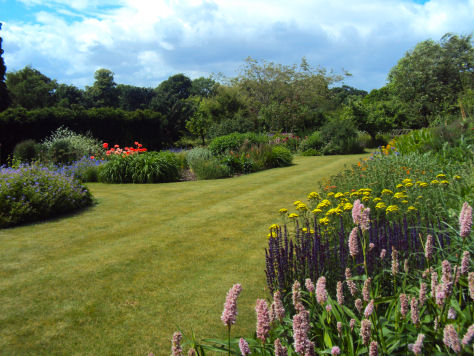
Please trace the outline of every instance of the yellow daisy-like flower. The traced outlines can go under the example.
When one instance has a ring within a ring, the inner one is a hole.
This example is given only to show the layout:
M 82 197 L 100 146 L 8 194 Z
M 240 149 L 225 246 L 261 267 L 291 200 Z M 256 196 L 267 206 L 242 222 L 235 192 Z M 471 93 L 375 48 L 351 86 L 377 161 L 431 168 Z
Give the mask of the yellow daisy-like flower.
M 413 183 L 407 183 L 406 182 L 405 187 L 412 187 L 413 185 Z
M 331 208 L 333 209 L 329 209 L 326 213 L 326 216 L 334 215 L 338 215 L 342 213 L 342 210 L 339 208 Z
M 446 177 L 446 175 L 444 174 L 439 174 L 435 177 L 438 179 L 445 179 Z
M 408 204 L 408 201 L 406 200 L 402 200 L 401 203 L 406 204 Z
M 331 205 L 330 201 L 326 199 L 325 199 L 319 203 L 316 208 L 319 209 L 323 209 Z
M 398 206 L 394 205 L 389 205 L 386 210 L 386 212 L 387 214 L 393 212 L 397 212 L 399 210 Z
M 373 202 L 376 203 L 380 202 L 382 199 L 378 197 L 377 197 L 373 199 Z
M 313 234 L 315 233 L 315 230 L 314 229 L 310 229 L 310 233 Z
M 291 213 L 290 215 L 289 213 L 289 218 L 291 219 L 299 217 L 297 216 L 299 215 L 295 213 Z
M 281 208 L 283 209 L 279 209 L 279 213 L 281 214 L 285 214 L 289 211 L 285 208 Z
M 403 180 L 402 183 L 403 185 L 404 183 L 404 185 L 408 183 L 412 183 L 412 179 L 407 178 Z
M 352 210 L 353 206 L 353 204 L 349 203 L 345 203 L 343 206 L 343 210 L 345 211 L 349 211 Z
M 453 179 L 458 180 L 462 179 L 461 178 L 461 176 L 457 175 L 456 174 L 453 178 Z
M 310 200 L 315 199 L 320 199 L 320 195 L 316 192 L 311 192 L 308 196 L 309 201 Z
M 410 212 L 414 212 L 418 210 L 413 206 L 409 206 L 407 210 Z
M 369 196 L 371 193 L 372 192 L 364 191 L 363 194 L 365 196 Z
M 383 189 L 381 193 L 382 194 L 388 194 L 392 195 L 393 193 L 391 190 L 387 189 Z
M 269 230 L 275 230 L 279 228 L 279 225 L 275 224 L 272 224 L 269 228 Z
M 305 233 L 308 231 L 307 228 L 302 228 L 302 232 L 306 232 Z
M 344 196 L 344 194 L 340 192 L 337 193 L 333 196 L 336 198 L 340 198 Z
M 330 219 L 326 217 L 319 219 L 319 224 L 322 225 L 328 225 L 330 221 Z
M 380 202 L 376 204 L 376 209 L 385 209 L 387 207 L 385 203 L 381 202 Z
M 311 211 L 313 212 L 311 213 L 315 214 L 322 213 L 322 210 L 317 208 Z
M 348 192 L 344 192 L 344 195 L 347 197 L 349 197 L 351 193 L 347 191 Z
M 306 204 L 302 203 L 299 203 L 296 207 L 297 210 L 306 211 L 308 210 L 308 206 L 307 208 Z
M 422 182 L 418 185 L 423 188 L 428 186 L 429 184 L 425 182 Z
M 267 236 L 268 239 L 272 238 L 276 238 L 278 236 L 276 232 L 275 231 L 271 231 Z
M 356 198 L 359 194 L 359 192 L 355 191 L 357 192 L 352 192 L 350 195 L 350 197 L 356 196 Z
M 362 199 L 362 202 L 367 202 L 371 200 L 372 199 L 368 196 L 364 196 Z
M 418 199 L 422 199 L 423 197 L 424 196 L 420 195 L 416 198 Z
M 327 197 L 330 197 L 335 195 L 335 193 L 333 192 L 329 192 L 327 195 Z
M 298 200 L 294 202 L 293 205 L 296 206 L 301 203 L 302 203 L 302 202 Z
M 445 180 L 440 181 L 440 184 L 444 184 L 445 185 L 449 184 L 449 181 Z
M 432 180 L 430 183 L 433 185 L 439 184 L 439 181 L 435 179 L 436 180 Z
M 397 184 L 396 187 L 398 189 L 402 188 L 405 186 L 402 184 Z
M 420 181 L 416 181 L 417 182 L 414 184 L 419 185 L 424 182 Z
M 407 198 L 405 197 L 407 197 L 405 193 L 406 192 L 398 192 L 394 194 L 393 197 L 397 199 Z

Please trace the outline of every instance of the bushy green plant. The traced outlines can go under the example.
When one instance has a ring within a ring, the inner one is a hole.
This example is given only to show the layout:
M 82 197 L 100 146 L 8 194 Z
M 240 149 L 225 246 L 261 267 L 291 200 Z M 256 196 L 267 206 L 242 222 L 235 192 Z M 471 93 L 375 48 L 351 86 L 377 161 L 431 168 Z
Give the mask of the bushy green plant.
M 26 163 L 32 162 L 40 159 L 42 151 L 43 150 L 41 145 L 35 141 L 30 139 L 18 143 L 15 147 L 13 153 L 13 158 L 21 162 Z
M 205 160 L 209 160 L 213 158 L 213 156 L 210 150 L 206 148 L 201 147 L 197 147 L 187 151 L 186 156 L 187 163 L 190 168 L 193 169 L 194 163 L 198 161 Z
M 107 183 L 157 183 L 178 181 L 180 176 L 179 168 L 179 164 L 174 154 L 166 150 L 161 152 L 146 152 L 138 154 L 124 155 L 125 156 L 117 155 L 111 156 L 108 162 L 103 165 L 99 171 L 99 181 Z
M 87 188 L 80 184 L 80 182 L 72 177 L 46 167 L 37 165 L 22 165 L 17 168 L 0 168 L 0 227 L 5 227 L 52 217 L 69 212 L 91 205 L 93 201 L 92 196 Z
M 74 148 L 71 143 L 68 139 L 58 139 L 53 142 L 48 151 L 48 158 L 55 164 L 63 165 L 64 164 L 68 164 L 80 158 L 77 151 Z
M 358 141 L 357 129 L 351 120 L 347 119 L 330 119 L 321 129 L 321 137 L 322 141 L 327 143 L 322 152 L 325 154 L 350 154 L 363 152 L 363 148 Z
M 244 142 L 245 140 L 245 135 L 238 133 L 233 133 L 231 134 L 214 138 L 210 143 L 208 147 L 212 154 L 216 156 L 232 151 L 238 151 Z
M 269 163 L 268 161 L 268 166 L 273 168 L 274 167 L 282 167 L 291 165 L 293 158 L 291 151 L 287 148 L 280 146 L 273 146 L 271 150 L 271 157 Z
M 43 146 L 45 147 L 48 153 L 49 157 L 51 157 L 55 163 L 64 163 L 71 162 L 85 156 L 88 157 L 92 156 L 99 157 L 104 153 L 101 143 L 89 135 L 85 135 L 79 134 L 65 127 L 60 127 L 55 131 L 42 141 Z M 65 158 L 57 158 L 58 150 L 62 152 L 60 156 Z M 58 144 L 55 142 L 61 142 Z
M 317 156 L 322 154 L 318 151 L 312 148 L 310 148 L 300 153 L 301 156 Z
M 319 131 L 315 131 L 310 135 L 303 139 L 300 143 L 298 149 L 301 152 L 308 151 L 306 150 L 313 149 L 319 151 L 324 147 L 325 143 L 322 138 L 321 132 Z
M 212 158 L 204 161 L 204 159 L 194 161 L 193 164 L 192 169 L 198 180 L 203 180 L 224 178 L 229 177 L 231 174 L 230 168 L 226 165 L 222 163 L 216 158 Z

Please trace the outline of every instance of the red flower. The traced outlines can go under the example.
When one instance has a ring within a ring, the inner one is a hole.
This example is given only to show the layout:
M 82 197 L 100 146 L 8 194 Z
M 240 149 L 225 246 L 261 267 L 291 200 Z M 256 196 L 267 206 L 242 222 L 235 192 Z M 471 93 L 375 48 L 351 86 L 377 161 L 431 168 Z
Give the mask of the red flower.
M 136 140 L 134 143 L 137 147 L 139 144 Z
M 90 159 L 93 160 L 96 158 L 94 156 L 90 156 Z
M 107 149 L 108 147 L 108 143 L 103 143 L 103 148 Z
M 145 148 L 139 148 L 138 151 L 141 152 L 145 152 L 148 150 Z
M 117 144 L 113 146 L 116 148 L 119 148 L 119 145 Z
M 143 147 L 141 146 L 143 145 L 138 143 L 137 146 L 139 147 Z

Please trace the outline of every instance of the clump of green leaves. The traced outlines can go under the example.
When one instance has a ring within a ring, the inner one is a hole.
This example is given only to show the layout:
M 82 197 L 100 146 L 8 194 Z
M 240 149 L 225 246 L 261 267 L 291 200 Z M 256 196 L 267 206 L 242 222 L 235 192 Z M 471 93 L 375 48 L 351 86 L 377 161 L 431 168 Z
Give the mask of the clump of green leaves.
M 0 168 L 0 227 L 5 227 L 52 217 L 88 206 L 92 204 L 92 197 L 88 189 L 77 180 L 72 177 L 49 168 L 37 165 L 22 165 L 17 168 Z
M 178 181 L 180 177 L 180 168 L 179 163 L 176 157 L 173 153 L 166 151 L 160 152 L 146 152 L 138 154 L 124 155 L 111 155 L 109 161 L 102 166 L 99 171 L 99 181 L 107 183 L 157 183 Z

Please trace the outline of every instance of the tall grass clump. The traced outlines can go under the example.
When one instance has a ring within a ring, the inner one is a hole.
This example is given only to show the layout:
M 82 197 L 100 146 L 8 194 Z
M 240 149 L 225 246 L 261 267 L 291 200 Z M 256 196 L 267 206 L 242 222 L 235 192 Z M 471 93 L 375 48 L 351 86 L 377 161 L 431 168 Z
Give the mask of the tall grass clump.
M 180 177 L 179 163 L 176 157 L 173 153 L 166 151 L 160 152 L 145 152 L 138 154 L 123 155 L 117 154 L 109 155 L 109 160 L 100 168 L 98 177 L 100 182 L 111 183 L 152 183 L 171 182 L 178 181 Z
M 91 205 L 93 201 L 89 190 L 78 181 L 72 177 L 53 169 L 38 165 L 21 165 L 16 168 L 10 168 L 2 167 L 0 170 L 0 227 L 5 227 L 39 220 L 52 217 L 69 212 Z

